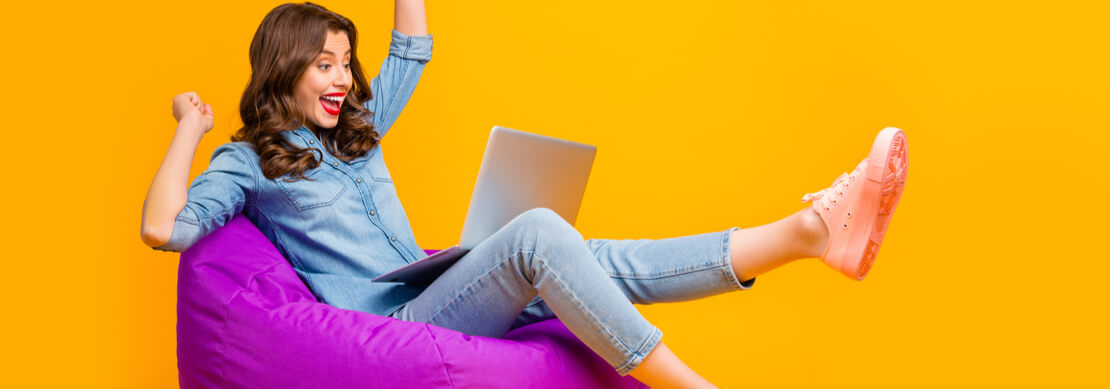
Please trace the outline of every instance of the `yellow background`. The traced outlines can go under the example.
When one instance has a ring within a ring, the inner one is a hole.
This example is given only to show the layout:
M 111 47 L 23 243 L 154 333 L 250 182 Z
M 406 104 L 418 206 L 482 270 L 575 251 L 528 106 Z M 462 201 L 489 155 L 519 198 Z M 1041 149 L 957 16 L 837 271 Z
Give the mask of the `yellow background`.
M 852 282 L 816 260 L 799 261 L 760 277 L 753 290 L 691 302 L 640 307 L 664 331 L 667 344 L 694 369 L 716 383 L 734 387 L 1107 386 L 1107 257 L 1101 249 L 1107 232 L 1108 29 L 1109 12 L 1097 2 L 986 2 L 648 1 L 428 1 L 428 17 L 436 51 L 412 100 L 384 142 L 385 155 L 419 242 L 425 248 L 449 247 L 458 236 L 489 128 L 499 125 L 595 144 L 599 150 L 577 226 L 587 238 L 660 238 L 764 224 L 801 209 L 800 196 L 823 188 L 865 156 L 877 131 L 894 125 L 907 131 L 911 160 L 908 185 L 875 266 L 865 282 Z M 138 239 L 142 199 L 175 130 L 170 108 L 173 95 L 192 90 L 214 106 L 217 127 L 200 144 L 191 175 L 202 173 L 214 148 L 225 142 L 238 124 L 237 105 L 249 73 L 248 44 L 260 20 L 277 2 L 14 2 L 2 11 L 4 152 L 3 303 L 1 374 L 6 386 L 169 387 L 176 385 L 175 341 L 176 255 L 151 250 Z M 325 1 L 326 6 L 354 20 L 361 31 L 360 55 L 372 76 L 386 54 L 393 7 L 389 1 Z

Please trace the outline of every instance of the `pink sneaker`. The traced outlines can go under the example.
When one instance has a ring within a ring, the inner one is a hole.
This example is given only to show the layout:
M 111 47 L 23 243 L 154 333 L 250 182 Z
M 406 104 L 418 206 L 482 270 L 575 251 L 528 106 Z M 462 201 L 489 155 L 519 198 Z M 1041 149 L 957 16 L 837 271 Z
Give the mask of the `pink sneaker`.
M 814 200 L 813 207 L 825 222 L 829 232 L 828 245 L 821 259 L 829 266 L 856 280 L 862 280 L 870 270 L 905 185 L 907 174 L 908 160 L 906 135 L 900 129 L 889 127 L 882 130 L 875 139 L 869 157 L 860 162 L 853 172 L 841 174 L 829 188 L 803 196 L 802 202 Z

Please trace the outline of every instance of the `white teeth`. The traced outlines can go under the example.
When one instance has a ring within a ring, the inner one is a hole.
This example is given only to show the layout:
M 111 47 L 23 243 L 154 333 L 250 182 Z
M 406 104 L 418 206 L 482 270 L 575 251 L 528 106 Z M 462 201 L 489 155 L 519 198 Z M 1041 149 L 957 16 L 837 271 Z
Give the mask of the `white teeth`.
M 337 102 L 339 102 L 343 101 L 343 97 L 341 96 L 323 96 L 320 98 L 326 99 Z

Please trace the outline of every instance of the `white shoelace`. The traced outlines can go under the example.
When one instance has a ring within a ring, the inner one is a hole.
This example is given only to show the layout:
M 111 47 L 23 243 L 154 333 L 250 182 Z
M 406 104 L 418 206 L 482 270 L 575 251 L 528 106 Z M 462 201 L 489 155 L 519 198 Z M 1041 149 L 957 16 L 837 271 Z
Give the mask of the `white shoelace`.
M 827 211 L 839 203 L 839 199 L 843 198 L 854 181 L 857 172 L 865 171 L 866 165 L 866 159 L 864 159 L 851 174 L 847 173 L 843 173 L 838 177 L 834 181 L 829 187 L 814 193 L 808 193 L 803 196 L 801 202 L 807 202 L 815 200 L 817 204 Z M 833 193 L 833 196 L 828 196 L 829 193 Z

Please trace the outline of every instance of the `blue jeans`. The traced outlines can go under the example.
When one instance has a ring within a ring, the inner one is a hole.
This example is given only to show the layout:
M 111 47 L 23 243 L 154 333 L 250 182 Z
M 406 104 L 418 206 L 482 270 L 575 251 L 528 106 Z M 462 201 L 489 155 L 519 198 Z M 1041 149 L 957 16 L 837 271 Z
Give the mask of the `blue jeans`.
M 661 339 L 662 332 L 646 320 L 632 305 L 691 300 L 751 287 L 755 278 L 741 282 L 733 271 L 729 257 L 729 237 L 736 226 L 726 231 L 659 240 L 584 240 L 580 233 L 552 210 L 537 207 L 519 215 L 465 255 L 416 297 L 388 316 L 403 320 L 428 323 L 468 334 L 499 338 L 511 329 L 557 316 L 580 340 L 614 367 L 621 376 L 636 368 Z

